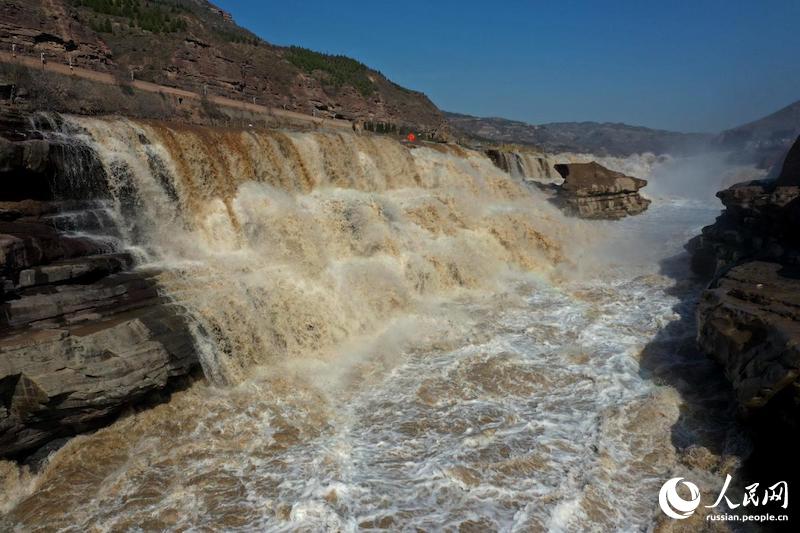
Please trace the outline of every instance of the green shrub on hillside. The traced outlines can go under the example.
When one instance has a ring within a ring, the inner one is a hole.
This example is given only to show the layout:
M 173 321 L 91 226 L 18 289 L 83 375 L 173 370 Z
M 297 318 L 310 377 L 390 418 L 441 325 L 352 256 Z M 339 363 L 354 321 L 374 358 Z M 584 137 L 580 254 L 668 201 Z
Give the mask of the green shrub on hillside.
M 373 93 L 375 89 L 373 82 L 367 77 L 367 66 L 351 58 L 345 56 L 324 54 L 300 47 L 293 46 L 287 49 L 285 56 L 288 61 L 297 67 L 309 73 L 320 71 L 326 74 L 329 82 L 335 86 L 349 85 L 358 90 L 364 97 Z
M 143 3 L 139 0 L 73 0 L 76 5 L 85 7 L 97 13 L 129 19 L 132 26 L 156 33 L 166 33 L 182 31 L 186 29 L 186 21 L 182 18 L 174 15 L 170 16 L 171 12 L 156 6 L 151 6 L 148 2 Z M 178 5 L 173 5 L 171 10 L 174 14 L 178 9 Z M 106 31 L 105 29 L 95 30 L 96 31 Z
M 237 32 L 221 30 L 216 30 L 216 33 L 225 40 L 229 42 L 241 44 L 246 44 L 254 46 L 258 46 L 261 42 L 259 38 L 243 32 Z
M 99 33 L 113 33 L 113 27 L 110 19 L 106 18 L 101 19 L 99 18 L 93 18 L 89 20 L 89 25 L 92 30 Z

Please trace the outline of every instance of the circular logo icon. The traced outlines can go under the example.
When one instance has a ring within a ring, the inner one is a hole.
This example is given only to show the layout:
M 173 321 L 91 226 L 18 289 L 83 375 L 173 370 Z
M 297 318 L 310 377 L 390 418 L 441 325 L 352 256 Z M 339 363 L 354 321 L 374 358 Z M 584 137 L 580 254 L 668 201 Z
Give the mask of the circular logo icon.
M 690 517 L 700 504 L 700 493 L 698 487 L 693 483 L 686 481 L 679 477 L 668 480 L 661 488 L 659 494 L 659 504 L 663 512 L 668 516 L 672 518 L 681 520 Z M 686 501 L 677 494 L 677 487 L 680 482 L 689 489 L 690 499 Z

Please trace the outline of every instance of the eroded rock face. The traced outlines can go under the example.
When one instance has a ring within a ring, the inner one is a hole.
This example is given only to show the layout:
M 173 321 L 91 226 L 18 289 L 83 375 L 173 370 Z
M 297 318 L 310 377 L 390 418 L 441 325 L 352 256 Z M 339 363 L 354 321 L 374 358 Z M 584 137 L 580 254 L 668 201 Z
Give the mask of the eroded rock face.
M 599 219 L 617 219 L 641 213 L 652 203 L 637 192 L 647 185 L 647 181 L 610 170 L 595 162 L 583 163 L 556 164 L 555 169 L 565 179 L 557 191 L 557 196 L 564 210 L 568 213 L 582 218 Z
M 777 394 L 788 387 L 800 402 L 800 387 L 792 386 L 800 373 L 800 282 L 800 271 L 774 262 L 750 261 L 735 267 L 718 279 L 703 293 L 698 309 L 698 341 L 701 347 L 723 366 L 727 377 L 735 389 L 740 405 L 749 411 L 763 407 Z
M 133 258 L 108 239 L 93 238 L 69 230 L 90 231 L 99 227 L 113 236 L 113 223 L 105 214 L 102 199 L 85 199 L 84 192 L 57 186 L 63 173 L 45 141 L 0 139 L 3 157 L 0 167 L 0 288 L 0 456 L 20 456 L 51 440 L 101 426 L 123 409 L 144 400 L 158 399 L 162 393 L 187 382 L 199 368 L 193 339 L 179 309 L 159 295 L 156 272 L 134 269 Z M 11 138 L 26 134 L 18 130 Z M 86 175 L 84 183 L 93 181 Z
M 782 176 L 783 182 L 756 181 L 737 184 L 717 194 L 726 208 L 713 225 L 703 228 L 702 233 L 690 241 L 687 246 L 692 255 L 692 268 L 696 273 L 706 276 L 718 275 L 732 265 L 744 260 L 755 259 L 774 261 L 784 264 L 799 264 L 797 225 L 800 221 L 800 186 L 791 183 L 791 176 Z
M 741 407 L 745 413 L 784 420 L 782 430 L 796 432 L 800 426 L 800 384 L 797 379 L 800 374 L 800 230 L 800 138 L 788 155 L 778 180 L 741 183 L 717 194 L 726 208 L 713 225 L 707 227 L 686 246 L 692 254 L 692 268 L 699 274 L 712 277 L 712 282 L 703 295 L 697 312 L 699 345 L 721 365 L 735 390 Z
M 551 158 L 556 157 L 528 150 L 521 150 L 502 148 L 490 148 L 485 151 L 488 158 L 498 167 L 511 175 L 539 188 L 547 194 L 550 201 L 570 215 L 588 219 L 609 219 L 614 220 L 641 213 L 647 209 L 651 201 L 641 196 L 638 191 L 647 185 L 647 181 L 611 170 L 595 162 L 552 164 Z M 563 180 L 562 184 L 557 184 L 559 175 Z
M 38 53 L 45 53 L 48 57 L 64 60 L 69 56 L 77 63 L 93 64 L 107 68 L 113 65 L 112 53 L 100 36 L 87 25 L 76 19 L 68 2 L 4 2 L 0 7 L 0 42 L 4 51 L 11 51 L 11 45 L 15 44 L 18 51 L 34 50 Z

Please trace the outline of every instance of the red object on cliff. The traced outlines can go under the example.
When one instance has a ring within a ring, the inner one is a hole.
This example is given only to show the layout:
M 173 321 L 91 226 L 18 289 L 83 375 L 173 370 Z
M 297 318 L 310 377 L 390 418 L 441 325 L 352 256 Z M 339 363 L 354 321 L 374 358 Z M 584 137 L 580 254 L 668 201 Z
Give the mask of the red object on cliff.
M 415 142 L 416 138 L 415 134 L 413 133 L 409 133 L 407 137 L 407 140 L 410 142 Z

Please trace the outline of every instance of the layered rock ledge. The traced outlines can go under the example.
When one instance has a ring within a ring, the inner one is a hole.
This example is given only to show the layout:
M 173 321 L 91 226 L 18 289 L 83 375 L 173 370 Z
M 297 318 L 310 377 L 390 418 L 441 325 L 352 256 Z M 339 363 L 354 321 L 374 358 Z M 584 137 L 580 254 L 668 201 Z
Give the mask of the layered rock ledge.
M 552 159 L 556 157 L 528 150 L 518 150 L 499 148 L 490 148 L 484 152 L 495 166 L 515 177 L 522 179 L 544 191 L 549 197 L 550 201 L 562 209 L 568 215 L 589 219 L 606 219 L 615 220 L 644 212 L 650 204 L 650 200 L 641 196 L 638 191 L 646 186 L 648 182 L 607 168 L 594 161 L 552 164 Z M 559 185 L 559 176 L 563 180 Z
M 187 383 L 200 370 L 192 336 L 179 308 L 158 294 L 157 272 L 134 268 L 134 259 L 119 246 L 113 223 L 104 207 L 101 188 L 89 196 L 87 185 L 104 182 L 86 157 L 70 159 L 85 162 L 80 168 L 65 168 L 65 153 L 80 147 L 55 146 L 28 129 L 23 118 L 4 115 L 0 134 L 0 246 L 0 456 L 21 457 L 52 440 L 102 426 L 124 409 L 140 402 L 164 399 L 164 393 Z M 67 175 L 81 179 L 72 186 Z
M 614 220 L 644 212 L 652 201 L 641 196 L 638 191 L 647 185 L 647 181 L 610 170 L 595 162 L 581 163 L 555 164 L 555 168 L 565 181 L 557 188 L 557 202 L 567 214 L 590 219 L 610 219 Z
M 750 261 L 730 269 L 704 292 L 698 307 L 698 340 L 700 347 L 722 365 L 736 392 L 738 400 L 743 409 L 750 411 L 764 407 L 776 395 L 785 391 L 800 403 L 800 383 L 796 383 L 800 370 L 800 283 L 800 271 L 772 262 Z
M 691 240 L 687 246 L 692 255 L 692 269 L 699 274 L 713 278 L 709 287 L 703 294 L 697 312 L 699 346 L 721 364 L 736 393 L 742 412 L 752 416 L 782 420 L 780 431 L 796 432 L 800 426 L 800 300 L 800 213 L 800 138 L 789 152 L 778 180 L 741 183 L 717 194 L 726 208 L 714 224 L 704 228 L 701 235 Z

